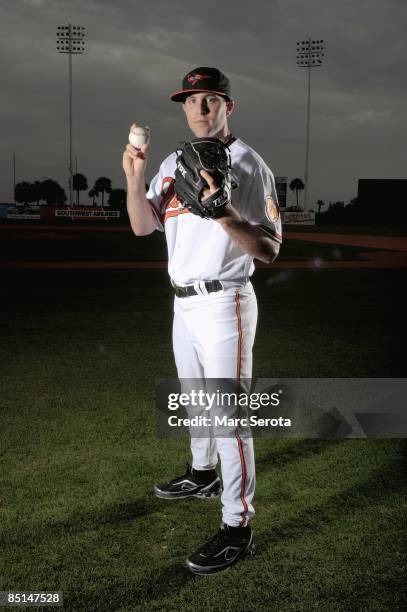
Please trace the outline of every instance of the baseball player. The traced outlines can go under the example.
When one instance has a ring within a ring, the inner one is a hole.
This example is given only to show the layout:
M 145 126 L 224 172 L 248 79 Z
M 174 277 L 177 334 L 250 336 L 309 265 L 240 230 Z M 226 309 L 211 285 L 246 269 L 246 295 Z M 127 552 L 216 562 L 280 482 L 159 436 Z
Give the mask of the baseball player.
M 145 170 L 148 154 L 148 143 L 138 148 L 128 144 L 123 155 L 123 166 L 127 181 L 127 206 L 132 229 L 136 235 L 146 235 L 156 230 L 165 231 L 168 249 L 168 270 L 174 293 L 173 347 L 178 376 L 181 381 L 185 379 L 250 379 L 252 375 L 252 352 L 257 320 L 257 301 L 250 278 L 254 271 L 254 258 L 269 264 L 277 257 L 281 242 L 281 222 L 273 174 L 262 158 L 250 147 L 229 131 L 228 120 L 234 108 L 229 79 L 216 68 L 200 67 L 190 71 L 184 78 L 181 89 L 170 96 L 172 101 L 181 103 L 189 128 L 197 139 L 219 139 L 228 150 L 235 185 L 225 205 L 213 218 L 203 218 L 180 203 L 176 188 L 177 152 L 172 152 L 163 162 L 145 194 Z M 222 494 L 222 524 L 215 536 L 186 559 L 186 566 L 192 573 L 204 575 L 225 569 L 253 550 L 253 537 L 249 520 L 254 514 L 255 463 L 252 437 L 242 437 L 237 429 L 232 437 L 191 437 L 192 466 L 188 465 L 186 473 L 165 483 L 155 485 L 154 491 L 159 498 L 174 500 L 193 497 L 204 498 Z M 202 170 L 205 188 L 202 194 L 202 204 L 214 198 L 220 189 L 212 173 Z M 223 491 L 216 469 L 220 457 Z

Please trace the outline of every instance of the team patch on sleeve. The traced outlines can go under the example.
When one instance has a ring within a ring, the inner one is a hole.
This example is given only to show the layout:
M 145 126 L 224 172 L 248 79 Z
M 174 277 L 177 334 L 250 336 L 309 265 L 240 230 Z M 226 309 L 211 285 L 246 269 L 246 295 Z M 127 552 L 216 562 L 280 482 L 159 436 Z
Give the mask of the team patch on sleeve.
M 171 177 L 164 177 L 162 181 L 161 190 L 161 204 L 165 209 L 165 207 L 172 198 L 172 197 L 174 193 L 174 179 Z
M 174 183 L 174 179 L 171 177 L 164 177 L 162 181 L 161 195 L 164 196 L 167 194 L 171 187 L 173 187 Z
M 279 220 L 280 214 L 279 207 L 277 203 L 271 195 L 267 195 L 265 199 L 265 209 L 267 218 L 273 223 L 275 223 Z

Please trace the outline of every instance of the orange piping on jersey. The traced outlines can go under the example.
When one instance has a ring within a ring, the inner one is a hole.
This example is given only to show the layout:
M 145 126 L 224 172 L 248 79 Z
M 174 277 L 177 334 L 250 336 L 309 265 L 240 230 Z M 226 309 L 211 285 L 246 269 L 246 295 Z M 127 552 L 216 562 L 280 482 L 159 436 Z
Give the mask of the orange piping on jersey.
M 238 434 L 238 426 L 235 431 L 235 436 L 237 441 L 240 458 L 241 466 L 241 499 L 243 506 L 243 512 L 241 516 L 241 525 L 246 524 L 246 518 L 244 515 L 249 510 L 245 498 L 245 461 L 243 452 L 242 441 Z M 240 383 L 241 369 L 241 356 L 242 334 L 239 293 L 237 289 L 235 298 L 236 304 L 236 312 L 238 328 L 238 348 L 237 371 L 237 377 L 238 383 Z M 239 404 L 238 411 L 238 417 L 239 419 L 240 408 Z
M 184 209 L 175 210 L 166 212 L 164 216 L 164 223 L 168 218 L 172 217 L 177 216 L 180 214 L 185 214 L 191 212 L 186 208 L 182 208 Z

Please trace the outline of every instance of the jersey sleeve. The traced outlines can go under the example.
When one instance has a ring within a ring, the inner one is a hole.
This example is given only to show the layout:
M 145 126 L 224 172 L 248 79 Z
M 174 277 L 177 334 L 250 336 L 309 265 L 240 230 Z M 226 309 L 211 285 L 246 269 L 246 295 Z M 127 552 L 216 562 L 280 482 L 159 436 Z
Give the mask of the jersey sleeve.
M 246 191 L 245 215 L 249 223 L 257 226 L 263 230 L 266 234 L 278 242 L 282 243 L 282 228 L 281 217 L 273 172 L 264 164 L 259 164 L 252 176 L 251 188 Z
M 162 202 L 162 184 L 161 167 L 159 171 L 151 181 L 146 196 L 149 202 L 157 223 L 157 229 L 160 231 L 164 231 L 163 219 Z
M 175 181 L 174 176 L 176 153 L 171 153 L 162 163 L 158 172 L 151 181 L 148 191 L 146 195 L 157 221 L 157 229 L 164 232 L 164 224 L 167 210 L 174 198 L 174 185 Z

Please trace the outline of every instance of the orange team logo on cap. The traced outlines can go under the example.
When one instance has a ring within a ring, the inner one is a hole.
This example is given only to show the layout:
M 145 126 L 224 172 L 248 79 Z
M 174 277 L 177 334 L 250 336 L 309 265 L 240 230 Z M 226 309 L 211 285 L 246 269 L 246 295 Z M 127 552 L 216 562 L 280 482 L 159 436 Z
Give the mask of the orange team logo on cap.
M 280 214 L 278 205 L 271 195 L 267 195 L 265 199 L 265 206 L 267 218 L 272 222 L 275 223 L 278 221 Z
M 197 82 L 198 82 L 201 80 L 207 79 L 211 77 L 208 75 L 204 75 L 197 73 L 191 73 L 187 78 L 188 82 L 195 86 Z

